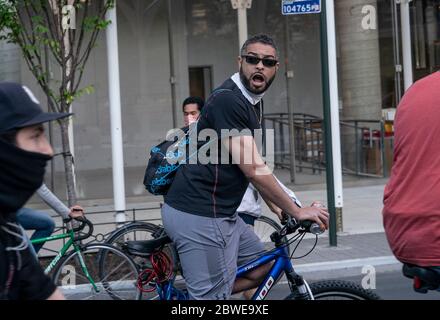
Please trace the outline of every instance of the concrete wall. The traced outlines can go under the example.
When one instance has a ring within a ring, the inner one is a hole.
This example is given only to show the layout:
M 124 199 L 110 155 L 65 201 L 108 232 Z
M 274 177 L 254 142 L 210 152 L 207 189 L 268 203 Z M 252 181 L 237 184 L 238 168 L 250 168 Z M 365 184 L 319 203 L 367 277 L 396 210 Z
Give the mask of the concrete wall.
M 20 51 L 19 47 L 15 46 L 16 45 L 11 44 L 1 41 L 0 44 L 0 81 L 4 81 L 21 82 L 21 76 L 20 69 L 21 71 Z
M 151 146 L 161 141 L 172 126 L 172 119 L 170 75 L 170 57 L 168 41 L 167 16 L 166 2 L 162 1 L 145 12 L 149 3 L 140 0 L 119 1 L 117 10 L 121 89 L 122 127 L 124 146 L 124 161 L 127 180 L 127 195 L 143 195 L 142 176 Z M 82 82 L 82 86 L 94 85 L 95 93 L 76 100 L 72 108 L 75 114 L 74 131 L 76 170 L 78 175 L 78 197 L 112 197 L 110 116 L 109 111 L 107 62 L 105 32 L 99 35 L 98 46 L 92 51 Z M 180 104 L 189 93 L 185 33 L 185 8 L 183 0 L 173 0 L 172 16 L 174 48 L 174 59 L 177 77 L 176 92 L 177 107 L 180 111 Z M 22 79 L 39 94 L 40 102 L 45 100 L 27 68 L 23 68 Z M 61 157 L 57 157 L 55 168 L 57 173 L 57 189 L 63 189 L 62 179 L 63 163 Z M 56 152 L 61 152 L 59 133 L 56 129 L 53 135 Z
M 118 1 L 118 28 L 121 86 L 122 123 L 127 196 L 145 195 L 142 179 L 150 147 L 162 140 L 165 134 L 172 126 L 172 120 L 169 51 L 166 1 L 160 1 L 146 12 L 150 3 L 140 0 Z M 176 72 L 176 102 L 179 116 L 181 103 L 189 94 L 188 66 L 212 66 L 214 89 L 237 70 L 238 41 L 237 12 L 233 10 L 229 1 L 173 0 L 172 17 L 173 58 Z M 322 106 L 320 74 L 319 19 L 318 15 L 282 16 L 280 12 L 280 0 L 254 0 L 252 9 L 248 11 L 249 34 L 264 32 L 271 34 L 278 43 L 281 57 L 281 68 L 265 99 L 265 112 L 287 112 L 286 98 L 287 94 L 284 63 L 285 59 L 285 22 L 287 21 L 290 35 L 289 60 L 295 73 L 291 93 L 295 111 L 322 115 Z M 82 86 L 92 85 L 96 88 L 94 93 L 76 100 L 72 108 L 75 113 L 74 128 L 75 154 L 79 198 L 112 198 L 111 149 L 105 31 L 99 36 L 98 45 L 92 52 L 82 82 Z M 59 196 L 64 197 L 62 157 L 57 156 L 55 161 L 56 187 Z M 45 99 L 22 60 L 21 79 L 34 90 L 43 103 Z M 61 152 L 59 133 L 55 126 L 53 135 L 56 152 Z M 179 117 L 179 126 L 183 122 Z
M 281 11 L 281 1 L 263 0 L 265 1 L 254 1 L 248 15 L 249 25 L 249 34 L 267 33 L 273 36 L 277 43 L 280 53 L 280 70 L 275 81 L 265 97 L 266 107 L 266 112 L 287 112 L 287 94 L 285 74 L 285 62 L 287 57 L 290 69 L 294 71 L 294 77 L 292 81 L 292 89 L 289 93 L 293 103 L 294 112 L 312 114 L 318 116 L 322 116 L 322 99 L 320 46 L 319 15 L 296 15 L 282 16 Z M 285 40 L 286 22 L 288 31 L 290 45 L 286 53 Z
M 188 55 L 188 66 L 212 66 L 212 71 L 213 89 L 222 84 L 225 80 L 238 70 L 237 63 L 238 51 L 238 38 L 237 15 L 236 11 L 232 9 L 230 1 L 217 1 L 189 0 L 185 2 L 187 32 L 186 36 Z
M 320 77 L 321 72 L 320 57 L 319 21 L 318 15 L 282 16 L 280 10 L 281 1 L 265 0 L 253 1 L 252 6 L 248 13 L 248 34 L 252 35 L 264 32 L 273 36 L 279 48 L 281 65 L 276 79 L 265 96 L 265 112 L 287 112 L 285 72 L 285 23 L 287 19 L 290 37 L 289 59 L 295 74 L 293 81 L 294 92 L 290 92 L 296 112 L 305 112 L 317 115 L 322 115 L 322 105 Z M 188 66 L 213 66 L 213 84 L 215 88 L 233 73 L 238 71 L 237 58 L 239 53 L 237 15 L 236 11 L 232 9 L 229 1 L 208 2 L 201 0 L 188 0 L 186 4 L 187 24 Z

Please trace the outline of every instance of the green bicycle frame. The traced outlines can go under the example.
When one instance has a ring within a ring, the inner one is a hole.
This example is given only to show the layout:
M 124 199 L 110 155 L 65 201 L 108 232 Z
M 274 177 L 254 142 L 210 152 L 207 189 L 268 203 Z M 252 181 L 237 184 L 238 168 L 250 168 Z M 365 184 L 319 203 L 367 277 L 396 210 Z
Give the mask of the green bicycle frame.
M 79 247 L 74 241 L 75 236 L 73 230 L 69 230 L 68 233 L 64 233 L 59 235 L 50 236 L 50 237 L 39 238 L 31 240 L 31 244 L 36 244 L 69 238 L 69 239 L 63 246 L 56 256 L 44 270 L 45 274 L 49 274 L 60 260 L 73 244 L 74 249 L 78 254 L 79 259 L 81 267 L 84 273 L 89 281 L 92 285 L 96 292 L 99 292 L 99 290 L 89 273 L 83 258 Z

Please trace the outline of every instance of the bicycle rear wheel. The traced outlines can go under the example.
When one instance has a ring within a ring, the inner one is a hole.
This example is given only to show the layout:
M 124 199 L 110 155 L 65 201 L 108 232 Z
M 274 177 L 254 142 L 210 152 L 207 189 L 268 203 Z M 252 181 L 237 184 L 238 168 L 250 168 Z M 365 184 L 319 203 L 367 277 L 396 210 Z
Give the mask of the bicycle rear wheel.
M 76 300 L 135 300 L 141 298 L 136 285 L 138 277 L 138 271 L 136 265 L 130 257 L 120 250 L 112 246 L 105 244 L 91 244 L 83 247 L 78 251 L 73 251 L 66 255 L 57 265 L 54 271 L 53 276 L 54 282 L 61 290 L 67 299 Z M 105 258 L 105 263 L 101 263 L 103 255 Z
M 380 300 L 380 297 L 371 290 L 364 289 L 360 286 L 355 283 L 349 281 L 335 280 L 328 280 L 324 281 L 321 281 L 310 284 L 310 288 L 314 296 L 314 300 Z M 295 300 L 296 293 L 292 293 L 284 299 L 286 300 Z
M 122 250 L 123 244 L 129 241 L 151 240 L 166 235 L 163 227 L 155 224 L 144 222 L 133 222 L 116 229 L 105 242 Z M 175 272 L 179 271 L 178 256 L 173 245 L 171 244 L 165 246 L 162 250 L 171 260 Z M 146 267 L 150 267 L 150 263 L 144 258 L 130 255 L 140 270 Z
M 145 222 L 134 222 L 123 226 L 114 231 L 105 242 L 122 249 L 125 242 L 132 241 L 151 240 L 166 235 L 163 227 L 158 225 Z M 167 255 L 171 262 L 174 278 L 180 270 L 178 255 L 173 244 L 169 244 L 160 250 Z M 130 255 L 140 272 L 146 269 L 152 269 L 151 261 L 147 258 L 138 256 Z M 139 299 L 144 300 L 157 300 L 159 297 L 156 291 L 151 292 L 145 292 L 141 293 Z M 183 281 L 179 275 L 176 280 L 179 284 Z M 105 256 L 103 256 L 103 263 L 105 263 Z M 156 284 L 152 283 L 152 287 Z

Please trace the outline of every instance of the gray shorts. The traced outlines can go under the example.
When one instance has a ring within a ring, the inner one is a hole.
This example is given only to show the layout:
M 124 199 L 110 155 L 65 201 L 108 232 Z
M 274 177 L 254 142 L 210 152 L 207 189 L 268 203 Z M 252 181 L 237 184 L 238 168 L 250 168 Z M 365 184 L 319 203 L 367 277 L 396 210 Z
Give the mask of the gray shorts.
M 236 275 L 237 267 L 251 260 L 258 255 L 264 253 L 264 246 L 251 228 L 235 215 L 227 218 L 210 218 L 186 213 L 175 209 L 165 204 L 162 208 L 162 218 L 165 229 L 177 248 L 187 288 L 191 299 L 203 299 L 207 300 L 230 299 Z

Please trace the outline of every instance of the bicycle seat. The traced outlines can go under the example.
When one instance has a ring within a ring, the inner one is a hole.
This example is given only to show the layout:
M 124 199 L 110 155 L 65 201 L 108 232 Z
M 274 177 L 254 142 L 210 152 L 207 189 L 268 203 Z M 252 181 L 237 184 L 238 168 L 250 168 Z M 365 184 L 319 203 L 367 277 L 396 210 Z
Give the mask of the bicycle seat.
M 126 247 L 129 253 L 133 255 L 142 256 L 146 257 L 147 256 L 151 255 L 154 251 L 162 246 L 163 246 L 172 242 L 172 241 L 168 236 L 164 236 L 159 238 L 150 240 L 134 241 L 129 241 L 126 243 Z
M 422 293 L 426 293 L 430 290 L 438 290 L 440 287 L 440 273 L 427 267 L 422 267 L 414 265 L 408 264 L 404 264 L 402 268 L 403 275 L 409 278 L 414 279 L 413 287 L 416 292 Z

